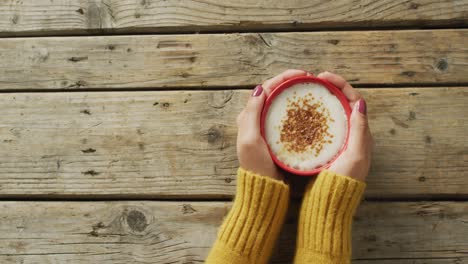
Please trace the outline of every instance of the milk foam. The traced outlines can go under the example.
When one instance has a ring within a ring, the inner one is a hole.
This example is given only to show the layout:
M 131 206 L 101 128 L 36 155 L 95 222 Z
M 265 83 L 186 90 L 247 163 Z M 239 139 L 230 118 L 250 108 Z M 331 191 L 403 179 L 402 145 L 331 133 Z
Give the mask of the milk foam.
M 304 171 L 313 169 L 324 165 L 336 156 L 342 147 L 345 141 L 347 132 L 347 118 L 343 107 L 338 98 L 331 93 L 328 89 L 319 84 L 313 83 L 300 83 L 287 88 L 277 95 L 271 104 L 267 113 L 265 121 L 265 138 L 272 151 L 279 160 L 289 167 Z M 306 96 L 310 94 L 314 95 L 311 103 L 322 102 L 322 106 L 318 110 L 323 111 L 327 109 L 332 120 L 327 120 L 329 128 L 328 131 L 333 137 L 330 143 L 325 143 L 322 150 L 317 154 L 312 148 L 300 153 L 296 152 L 288 151 L 284 144 L 280 140 L 282 120 L 286 119 L 287 115 L 288 98 L 293 101 Z M 293 99 L 295 95 L 296 99 Z

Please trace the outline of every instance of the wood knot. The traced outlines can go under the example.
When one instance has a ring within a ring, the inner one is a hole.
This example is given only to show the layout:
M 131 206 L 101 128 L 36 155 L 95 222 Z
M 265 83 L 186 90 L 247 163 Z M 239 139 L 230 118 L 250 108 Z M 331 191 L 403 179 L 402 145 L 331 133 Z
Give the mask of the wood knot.
M 19 15 L 18 14 L 14 14 L 11 20 L 11 21 L 13 24 L 17 24 L 19 19 Z
M 82 15 L 84 14 L 84 10 L 81 8 L 78 9 L 74 11 Z
M 415 76 L 416 73 L 413 71 L 404 71 L 403 73 L 402 71 L 400 75 L 404 76 L 411 77 Z
M 84 153 L 92 153 L 96 152 L 96 149 L 90 148 L 82 150 L 80 150 Z
M 75 83 L 76 87 L 79 87 L 77 88 L 81 87 L 86 86 L 86 82 L 81 80 L 80 80 Z
M 137 210 L 133 210 L 128 213 L 126 217 L 126 221 L 129 227 L 133 230 L 137 232 L 141 232 L 145 230 L 148 225 L 146 215 L 141 212 Z
M 168 110 L 171 104 L 168 102 L 159 102 L 157 101 L 153 103 L 153 106 L 158 106 L 163 110 Z
M 340 40 L 334 39 L 329 39 L 331 40 L 327 40 L 327 42 L 333 45 L 338 45 L 340 42 Z
M 423 176 L 422 176 L 418 178 L 418 181 L 421 182 L 425 182 L 426 180 L 427 179 Z
M 80 88 L 86 86 L 87 84 L 86 82 L 82 80 L 80 80 L 76 81 L 76 82 L 69 85 L 68 88 Z
M 150 7 L 148 6 L 150 5 L 149 1 L 145 0 L 141 0 L 140 3 L 144 8 Z
M 416 113 L 413 111 L 409 111 L 409 115 L 407 120 L 409 121 L 417 119 L 416 118 Z
M 436 68 L 440 71 L 443 72 L 447 71 L 448 67 L 448 63 L 446 59 L 445 58 L 441 58 L 443 59 L 438 60 L 436 64 Z
M 198 211 L 194 209 L 191 205 L 192 204 L 183 204 L 182 207 L 182 213 L 185 214 L 192 214 Z
M 88 234 L 94 237 L 98 237 L 99 235 L 99 230 L 104 228 L 106 227 L 102 222 L 98 222 L 98 223 L 92 226 L 92 231 Z
M 82 110 L 81 109 L 80 113 L 88 115 L 92 115 L 91 114 L 90 110 L 86 109 Z
M 227 183 L 231 183 L 233 180 L 234 179 L 227 177 L 229 178 L 225 178 L 224 181 Z
M 107 49 L 111 51 L 115 50 L 116 48 L 116 46 L 112 44 L 110 44 L 106 46 L 106 50 Z
M 210 128 L 209 128 L 207 132 L 205 134 L 207 138 L 208 143 L 213 144 L 217 142 L 223 138 L 224 134 L 220 126 L 214 126 Z
M 138 146 L 141 151 L 144 151 L 145 150 L 145 146 L 143 142 L 138 142 Z
M 393 116 L 391 116 L 391 118 L 395 125 L 399 126 L 403 128 L 409 128 L 409 125 L 404 122 Z
M 79 57 L 72 57 L 68 58 L 68 61 L 73 62 L 77 62 L 85 60 L 89 59 L 88 58 L 88 56 L 83 56 Z
M 431 136 L 427 135 L 425 138 L 425 143 L 430 144 L 432 143 L 432 139 Z
M 46 62 L 49 58 L 49 51 L 46 49 L 37 49 L 37 50 L 32 58 L 32 60 L 33 62 L 42 63 Z
M 81 173 L 84 175 L 95 176 L 96 176 L 100 174 L 100 173 L 93 170 L 89 170 Z

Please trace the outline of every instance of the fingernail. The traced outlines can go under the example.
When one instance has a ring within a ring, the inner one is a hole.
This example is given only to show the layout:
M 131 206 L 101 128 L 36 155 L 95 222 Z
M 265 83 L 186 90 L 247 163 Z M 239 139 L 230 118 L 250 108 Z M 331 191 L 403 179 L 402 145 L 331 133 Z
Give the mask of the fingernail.
M 358 107 L 359 112 L 365 115 L 366 115 L 367 111 L 367 108 L 366 103 L 364 99 L 360 99 L 358 103 L 359 107 L 358 105 L 359 109 Z
M 261 85 L 257 85 L 253 91 L 252 94 L 253 97 L 256 97 L 262 94 L 263 90 L 263 87 Z

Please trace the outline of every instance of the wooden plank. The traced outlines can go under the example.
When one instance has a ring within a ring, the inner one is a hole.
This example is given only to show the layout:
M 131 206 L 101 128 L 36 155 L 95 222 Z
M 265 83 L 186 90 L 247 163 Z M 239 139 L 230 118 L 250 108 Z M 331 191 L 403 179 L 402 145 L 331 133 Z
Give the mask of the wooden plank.
M 411 1 L 401 0 L 393 1 L 387 0 L 373 1 L 343 0 L 326 3 L 318 0 L 278 1 L 262 0 L 256 1 L 248 0 L 238 1 L 234 0 L 218 1 L 209 0 L 197 1 L 174 0 L 162 1 L 145 0 L 141 1 L 125 0 L 121 1 L 87 0 L 72 1 L 68 0 L 55 1 L 41 0 L 31 0 L 15 1 L 11 0 L 0 3 L 0 36 L 58 35 L 101 33 L 139 33 L 231 31 L 342 28 L 358 28 L 399 26 L 406 27 L 450 26 L 467 26 L 468 2 L 461 0 L 450 0 L 435 1 L 425 0 Z
M 241 90 L 223 90 L 216 91 L 104 92 L 48 93 L 9 93 L 0 95 L 0 197 L 88 197 L 151 198 L 160 197 L 183 198 L 211 198 L 232 197 L 236 183 L 235 174 L 238 165 L 235 148 L 236 132 L 235 118 L 243 107 L 251 91 Z M 376 142 L 367 196 L 371 198 L 414 197 L 468 197 L 468 177 L 463 177 L 467 169 L 467 150 L 465 137 L 468 123 L 466 112 L 467 98 L 467 87 L 454 88 L 398 88 L 360 89 L 368 101 L 370 123 Z
M 468 39 L 468 30 L 433 30 L 429 31 L 372 31 L 292 33 L 231 34 L 136 36 L 43 38 L 24 38 L 2 39 L 0 43 L 0 59 L 4 62 L 0 66 L 0 90 L 23 89 L 71 89 L 154 88 L 229 87 L 252 86 L 288 68 L 300 68 L 317 73 L 324 70 L 332 70 L 339 73 L 355 84 L 401 84 L 468 83 L 466 68 L 468 61 L 466 46 Z
M 231 203 L 215 202 L 146 202 L 0 202 L 0 234 L 0 263 L 116 263 L 202 263 L 208 252 L 216 236 L 217 230 Z M 468 232 L 468 202 L 428 202 L 412 203 L 368 202 L 361 205 L 353 227 L 353 263 L 465 263 L 468 259 Z M 282 234 L 277 251 L 271 263 L 291 263 L 294 252 L 297 223 L 297 207 L 293 207 Z

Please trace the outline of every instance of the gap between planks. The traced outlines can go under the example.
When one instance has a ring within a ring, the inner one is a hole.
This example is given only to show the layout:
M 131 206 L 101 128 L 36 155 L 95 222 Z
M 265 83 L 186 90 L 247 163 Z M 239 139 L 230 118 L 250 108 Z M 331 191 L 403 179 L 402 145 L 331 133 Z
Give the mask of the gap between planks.
M 177 87 L 169 89 L 160 87 L 138 88 L 133 88 L 129 87 L 125 88 L 86 88 L 77 90 L 75 89 L 36 89 L 32 88 L 18 89 L 8 89 L 0 90 L 0 94 L 17 93 L 58 93 L 91 92 L 157 92 L 178 91 L 182 92 L 195 91 L 207 92 L 212 91 L 235 91 L 250 90 L 255 87 L 243 85 L 242 86 L 230 87 L 227 88 L 223 86 L 191 87 Z M 468 87 L 468 82 L 459 82 L 455 83 L 418 83 L 414 84 L 410 83 L 400 83 L 394 84 L 390 83 L 372 84 L 352 84 L 354 88 L 376 89 L 383 88 L 412 88 L 416 87 L 421 88 L 441 88 L 441 89 L 449 87 L 458 88 L 463 88 Z
M 310 28 L 267 28 L 245 29 L 239 29 L 237 28 L 221 30 L 210 30 L 211 26 L 204 30 L 158 31 L 159 32 L 147 32 L 143 30 L 141 31 L 121 33 L 119 32 L 114 32 L 96 31 L 92 30 L 80 33 L 78 32 L 72 32 L 67 34 L 66 32 L 49 32 L 47 35 L 35 34 L 2 35 L 5 33 L 0 32 L 0 39 L 29 38 L 50 38 L 95 37 L 107 37 L 132 36 L 144 36 L 173 35 L 212 35 L 235 34 L 245 34 L 250 33 L 254 34 L 269 33 L 291 33 L 336 32 L 349 32 L 360 31 L 364 32 L 383 31 L 411 31 L 415 30 L 422 31 L 453 30 L 459 30 L 468 29 L 468 22 L 464 21 L 460 21 L 458 25 L 444 26 L 403 26 L 361 27 L 332 27 Z
M 216 196 L 212 198 L 204 196 L 198 197 L 191 197 L 181 196 L 180 198 L 171 196 L 172 197 L 165 197 L 150 195 L 95 195 L 97 196 L 89 195 L 78 196 L 74 195 L 57 195 L 53 196 L 43 195 L 33 195 L 29 196 L 21 195 L 3 195 L 0 198 L 0 202 L 133 202 L 137 201 L 160 202 L 231 202 L 235 197 L 225 197 L 225 198 Z M 387 197 L 381 198 L 369 197 L 362 200 L 371 203 L 384 203 L 415 202 L 464 202 L 468 201 L 468 195 L 459 196 L 447 195 L 443 195 L 435 197 L 433 195 L 429 196 L 423 196 L 403 197 Z M 291 202 L 298 202 L 303 199 L 295 193 L 291 198 Z

